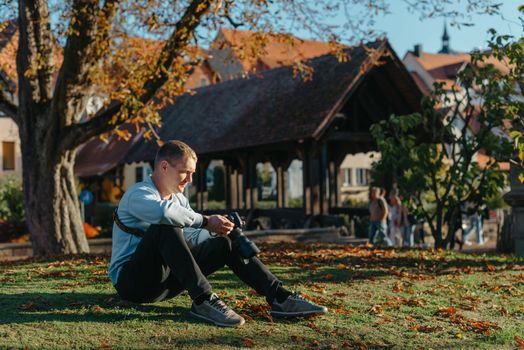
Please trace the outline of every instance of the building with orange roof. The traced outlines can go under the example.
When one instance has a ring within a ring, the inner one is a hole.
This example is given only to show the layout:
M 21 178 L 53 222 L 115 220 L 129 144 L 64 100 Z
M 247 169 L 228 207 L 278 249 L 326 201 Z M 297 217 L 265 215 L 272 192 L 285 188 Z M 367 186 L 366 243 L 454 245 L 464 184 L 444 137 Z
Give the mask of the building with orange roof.
M 210 48 L 208 61 L 211 67 L 222 81 L 237 78 L 251 73 L 255 73 L 283 66 L 289 66 L 299 62 L 324 55 L 333 52 L 336 47 L 329 43 L 318 41 L 301 39 L 290 35 L 249 31 L 244 30 L 221 28 Z
M 447 26 L 445 24 L 442 39 L 442 46 L 438 53 L 432 53 L 424 52 L 421 44 L 415 45 L 413 51 L 408 51 L 402 60 L 408 70 L 423 93 L 427 96 L 432 92 L 434 83 L 443 83 L 442 88 L 446 93 L 452 106 L 455 100 L 455 93 L 463 94 L 458 77 L 459 72 L 469 65 L 471 65 L 472 59 L 472 55 L 468 53 L 453 51 L 450 46 L 450 37 L 447 30 Z M 510 66 L 506 60 L 500 60 L 490 57 L 485 60 L 484 64 L 491 64 L 498 70 L 503 73 L 509 72 Z M 489 162 L 494 161 L 480 151 L 477 155 L 476 160 L 481 167 L 485 167 Z M 468 126 L 468 132 L 472 134 L 476 134 L 482 126 L 474 117 Z M 505 162 L 499 162 L 500 170 L 509 171 L 509 163 Z M 456 119 L 455 123 L 458 130 L 462 130 L 463 123 Z M 495 133 L 504 134 L 504 130 L 495 130 Z

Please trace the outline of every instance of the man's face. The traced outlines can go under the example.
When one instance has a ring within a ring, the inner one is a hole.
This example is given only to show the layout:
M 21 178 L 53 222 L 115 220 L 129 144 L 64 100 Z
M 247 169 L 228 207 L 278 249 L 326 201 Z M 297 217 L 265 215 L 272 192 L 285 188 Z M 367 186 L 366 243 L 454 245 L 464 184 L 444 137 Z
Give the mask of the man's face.
M 161 166 L 164 174 L 165 182 L 167 186 L 171 193 L 179 193 L 183 192 L 186 185 L 192 182 L 192 177 L 195 172 L 196 168 L 196 160 L 191 157 L 183 157 L 178 159 L 167 161 L 162 161 Z

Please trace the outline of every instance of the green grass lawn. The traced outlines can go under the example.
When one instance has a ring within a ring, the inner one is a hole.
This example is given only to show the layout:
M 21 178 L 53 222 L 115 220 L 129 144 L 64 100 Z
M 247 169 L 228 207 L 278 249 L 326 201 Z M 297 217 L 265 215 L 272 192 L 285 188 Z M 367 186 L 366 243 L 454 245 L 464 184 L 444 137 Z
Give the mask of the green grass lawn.
M 0 349 L 22 348 L 41 349 L 99 348 L 106 349 L 128 348 L 139 349 L 229 349 L 246 348 L 269 349 L 430 349 L 515 349 L 524 346 L 524 260 L 505 256 L 467 255 L 454 253 L 417 250 L 385 250 L 339 245 L 260 244 L 264 253 L 261 257 L 286 284 L 330 308 L 329 314 L 321 317 L 295 320 L 271 320 L 265 300 L 245 287 L 227 270 L 221 270 L 210 279 L 215 291 L 234 309 L 245 316 L 247 322 L 243 327 L 235 329 L 220 328 L 193 320 L 187 314 L 191 301 L 185 293 L 172 300 L 153 304 L 140 305 L 124 302 L 116 295 L 106 275 L 108 258 L 96 256 L 72 257 L 55 260 L 36 260 L 0 264 Z

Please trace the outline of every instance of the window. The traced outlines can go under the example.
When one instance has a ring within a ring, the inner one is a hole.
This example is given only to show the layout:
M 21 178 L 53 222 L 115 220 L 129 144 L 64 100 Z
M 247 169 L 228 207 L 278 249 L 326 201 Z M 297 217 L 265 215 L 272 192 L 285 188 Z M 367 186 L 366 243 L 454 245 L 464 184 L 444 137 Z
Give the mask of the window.
M 368 176 L 369 170 L 364 168 L 358 168 L 356 172 L 356 177 L 357 185 L 362 186 L 363 186 L 368 184 Z
M 352 184 L 352 168 L 347 168 L 345 169 L 344 170 L 344 182 L 343 186 L 351 186 Z
M 15 170 L 15 143 L 13 142 L 2 142 L 3 150 L 3 170 Z

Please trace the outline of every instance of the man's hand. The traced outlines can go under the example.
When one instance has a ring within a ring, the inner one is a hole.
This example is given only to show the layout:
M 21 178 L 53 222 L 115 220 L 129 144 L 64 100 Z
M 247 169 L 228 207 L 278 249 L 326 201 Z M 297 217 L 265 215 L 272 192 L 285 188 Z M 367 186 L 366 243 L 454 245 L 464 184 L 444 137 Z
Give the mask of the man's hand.
M 207 226 L 205 227 L 208 231 L 216 233 L 222 235 L 227 235 L 231 232 L 235 225 L 224 216 L 220 215 L 211 215 L 213 216 L 209 216 Z

